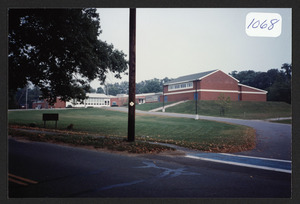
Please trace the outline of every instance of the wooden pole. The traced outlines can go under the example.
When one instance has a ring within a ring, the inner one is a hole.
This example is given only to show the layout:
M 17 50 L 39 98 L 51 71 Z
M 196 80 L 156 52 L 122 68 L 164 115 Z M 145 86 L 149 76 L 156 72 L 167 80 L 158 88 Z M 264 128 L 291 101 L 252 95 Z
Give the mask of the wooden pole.
M 130 22 L 129 28 L 130 26 L 129 45 L 129 85 L 128 116 L 128 142 L 133 142 L 135 139 L 135 106 L 136 100 L 135 102 L 136 88 L 136 9 L 134 8 L 130 8 Z
M 196 102 L 195 100 L 195 105 L 196 115 L 195 119 L 198 120 L 199 119 L 198 112 L 198 80 L 196 80 L 196 85 L 195 98 Z

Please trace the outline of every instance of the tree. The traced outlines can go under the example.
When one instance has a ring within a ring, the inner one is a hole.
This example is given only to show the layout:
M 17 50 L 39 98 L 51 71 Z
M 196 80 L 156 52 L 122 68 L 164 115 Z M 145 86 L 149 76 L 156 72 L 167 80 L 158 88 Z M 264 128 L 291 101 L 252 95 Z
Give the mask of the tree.
M 91 87 L 90 88 L 88 92 L 89 93 L 96 93 L 96 89 L 95 89 Z
M 251 86 L 268 91 L 267 98 L 270 101 L 283 101 L 291 104 L 291 84 L 292 68 L 292 64 L 285 63 L 281 66 L 281 70 L 275 69 L 271 69 L 266 72 L 256 72 L 252 70 L 237 72 L 238 71 L 233 71 L 229 74 L 234 77 L 240 81 L 240 83 Z
M 57 96 L 60 96 L 62 100 L 66 101 L 75 98 L 81 102 L 86 96 L 85 93 L 90 89 L 89 82 L 94 79 L 99 78 L 100 81 L 104 82 L 106 78 L 105 74 L 109 71 L 113 72 L 117 78 L 121 78 L 120 74 L 126 71 L 128 62 L 125 59 L 125 53 L 114 49 L 114 46 L 97 39 L 101 32 L 99 15 L 95 9 L 10 9 L 9 12 L 9 83 L 9 89 L 11 93 L 19 88 L 25 87 L 29 81 L 39 87 L 44 98 L 48 99 L 50 103 L 55 102 Z
M 38 101 L 40 98 L 41 92 L 39 88 L 37 87 L 25 87 L 23 88 L 18 88 L 16 92 L 17 93 L 12 96 L 11 103 L 9 104 L 9 108 L 12 109 L 16 108 L 20 108 L 23 106 L 28 105 L 28 109 L 32 107 L 32 102 L 34 101 Z M 27 102 L 26 100 L 27 97 Z
M 106 84 L 105 87 L 105 91 L 107 95 L 111 95 L 116 96 L 117 94 L 121 94 L 120 93 L 119 83 L 115 83 L 113 84 Z
M 102 87 L 98 87 L 96 93 L 104 94 L 104 91 Z
M 284 63 L 281 68 L 282 69 L 284 69 L 284 71 L 281 70 L 277 76 L 276 79 L 272 85 L 267 89 L 268 91 L 268 100 L 275 101 L 283 101 L 289 103 L 291 103 L 291 81 L 292 69 L 292 65 L 287 63 Z
M 230 108 L 231 104 L 231 98 L 228 96 L 227 98 L 222 92 L 219 97 L 218 95 L 218 100 L 215 102 L 219 105 L 220 109 L 220 115 L 223 116 L 225 115 L 225 111 L 226 111 Z
M 156 78 L 150 80 L 146 80 L 139 83 L 137 85 L 136 90 L 137 88 L 137 93 L 151 93 L 162 92 L 163 83 L 165 83 L 170 80 L 166 77 L 164 79 L 160 80 Z
M 288 83 L 291 79 L 292 71 L 292 65 L 287 63 L 284 63 L 281 68 L 282 69 L 286 70 L 285 71 L 285 73 Z

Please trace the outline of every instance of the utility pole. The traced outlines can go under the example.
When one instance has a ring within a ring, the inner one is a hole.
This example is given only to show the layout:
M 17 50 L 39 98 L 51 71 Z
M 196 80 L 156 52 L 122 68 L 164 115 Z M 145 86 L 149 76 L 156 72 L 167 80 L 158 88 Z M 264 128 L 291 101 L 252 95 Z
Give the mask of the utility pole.
M 162 96 L 163 103 L 163 107 L 162 112 L 165 112 L 165 104 L 164 100 L 165 102 L 164 95 L 164 85 L 163 87 L 163 98 Z
M 129 32 L 129 86 L 128 117 L 128 142 L 133 142 L 135 139 L 135 109 L 136 81 L 136 9 L 134 8 L 130 8 L 130 13 Z
M 27 105 L 28 97 L 28 86 L 26 84 L 26 95 L 25 99 L 26 97 L 25 102 L 26 106 L 25 104 L 26 108 L 27 109 L 28 109 Z
M 198 84 L 198 80 L 196 80 L 196 84 L 195 99 L 195 105 L 196 115 L 195 120 L 198 120 L 199 119 L 198 112 L 198 86 L 197 88 Z

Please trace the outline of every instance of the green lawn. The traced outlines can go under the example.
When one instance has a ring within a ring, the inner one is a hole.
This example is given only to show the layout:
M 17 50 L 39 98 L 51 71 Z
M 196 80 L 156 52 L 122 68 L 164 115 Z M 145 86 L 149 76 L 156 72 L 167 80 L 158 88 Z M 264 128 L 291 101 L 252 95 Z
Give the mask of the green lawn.
M 282 117 L 291 117 L 291 105 L 283 102 L 258 102 L 236 101 L 232 101 L 231 106 L 225 113 L 225 117 L 237 118 L 246 119 L 264 119 Z M 220 116 L 220 108 L 218 104 L 214 101 L 198 101 L 198 115 L 215 116 Z M 166 112 L 170 112 L 191 114 L 195 114 L 195 101 L 189 101 L 166 109 Z
M 136 139 L 171 143 L 200 150 L 230 152 L 250 149 L 254 147 L 255 139 L 255 134 L 253 129 L 243 126 L 229 124 L 203 120 L 199 120 L 180 118 L 174 118 L 158 116 L 147 116 L 136 114 Z M 22 125 L 26 126 L 35 125 L 43 128 L 42 113 L 59 113 L 58 129 L 67 129 L 68 125 L 73 124 L 73 131 L 85 132 L 96 135 L 108 136 L 127 137 L 127 113 L 106 110 L 94 108 L 88 109 L 48 110 L 16 111 L 11 111 L 8 113 L 9 125 Z M 46 128 L 54 128 L 54 122 L 48 120 Z

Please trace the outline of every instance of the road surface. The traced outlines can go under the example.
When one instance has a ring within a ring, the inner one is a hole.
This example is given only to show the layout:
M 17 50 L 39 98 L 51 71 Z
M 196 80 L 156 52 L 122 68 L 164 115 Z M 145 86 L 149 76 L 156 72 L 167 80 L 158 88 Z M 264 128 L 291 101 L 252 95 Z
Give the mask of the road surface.
M 132 156 L 100 152 L 84 149 L 37 142 L 19 141 L 9 138 L 9 198 L 28 198 L 51 197 L 57 198 L 76 197 L 101 197 L 110 198 L 114 197 L 149 198 L 199 198 L 220 197 L 225 198 L 264 197 L 283 197 L 287 198 L 291 196 L 291 174 L 270 169 L 255 168 L 250 166 L 242 166 L 226 163 L 215 162 L 192 158 L 198 156 L 189 154 L 183 155 L 146 155 Z

